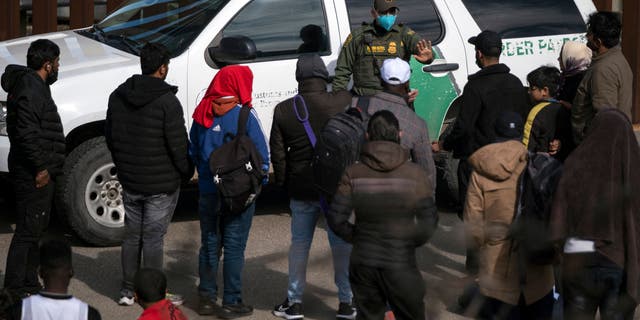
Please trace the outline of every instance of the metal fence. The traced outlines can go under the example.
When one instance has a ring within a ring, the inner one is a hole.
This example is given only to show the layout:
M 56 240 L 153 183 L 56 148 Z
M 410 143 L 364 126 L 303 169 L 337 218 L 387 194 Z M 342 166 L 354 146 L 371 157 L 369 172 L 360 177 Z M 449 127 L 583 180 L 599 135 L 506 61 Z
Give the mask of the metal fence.
M 30 34 L 38 34 L 56 31 L 62 26 L 68 26 L 68 28 L 79 28 L 93 24 L 96 18 L 96 11 L 103 14 L 114 10 L 123 0 L 0 0 L 0 15 L 4 15 L 0 18 L 0 41 L 14 38 Z

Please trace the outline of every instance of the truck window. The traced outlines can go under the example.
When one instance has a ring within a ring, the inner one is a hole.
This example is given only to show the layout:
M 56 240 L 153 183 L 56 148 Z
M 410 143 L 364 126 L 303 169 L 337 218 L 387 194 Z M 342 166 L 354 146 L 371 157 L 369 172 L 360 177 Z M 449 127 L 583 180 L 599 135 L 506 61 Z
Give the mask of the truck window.
M 402 0 L 398 5 L 400 10 L 398 14 L 397 21 L 408 26 L 421 36 L 435 44 L 439 43 L 442 39 L 444 31 L 439 15 L 435 6 L 431 0 Z M 347 9 L 351 28 L 352 31 L 361 26 L 363 22 L 370 22 L 373 20 L 370 11 L 373 7 L 373 1 L 369 0 L 346 0 Z
M 257 60 L 273 60 L 297 57 L 298 53 L 315 52 L 321 55 L 329 55 L 330 53 L 324 7 L 321 0 L 255 0 L 242 9 L 224 29 L 221 33 L 223 37 L 243 35 L 251 38 L 255 43 L 258 53 Z
M 158 0 L 154 1 L 134 0 L 126 0 L 117 10 L 89 29 L 76 31 L 80 34 L 89 37 L 106 44 L 137 55 L 141 47 L 147 42 L 159 42 L 166 46 L 170 52 L 172 57 L 176 57 L 186 50 L 219 11 L 227 4 L 229 0 Z
M 481 30 L 492 30 L 500 34 L 504 38 L 518 38 L 547 35 L 584 33 L 586 29 L 585 23 L 573 0 L 511 0 L 507 1 L 497 0 L 462 0 Z

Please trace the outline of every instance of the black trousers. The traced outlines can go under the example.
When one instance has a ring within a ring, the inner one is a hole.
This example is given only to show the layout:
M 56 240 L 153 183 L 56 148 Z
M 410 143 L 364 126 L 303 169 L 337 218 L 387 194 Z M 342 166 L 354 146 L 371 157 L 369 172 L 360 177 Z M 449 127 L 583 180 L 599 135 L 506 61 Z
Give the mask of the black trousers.
M 511 305 L 496 299 L 488 297 L 484 297 L 484 302 L 479 314 L 478 318 L 484 320 L 548 320 L 552 319 L 552 315 L 554 303 L 553 291 L 552 291 L 537 301 L 529 305 L 525 305 L 524 296 L 520 296 L 520 300 L 518 305 Z
M 625 290 L 625 271 L 614 263 L 598 253 L 578 253 L 574 254 L 563 254 L 563 271 L 562 280 L 563 284 L 564 320 L 571 320 L 594 319 L 598 309 L 600 313 L 600 320 L 614 320 L 633 319 L 635 309 L 637 304 L 628 295 Z
M 425 294 L 425 285 L 419 270 L 415 267 L 410 267 L 398 269 L 386 269 L 350 264 L 349 277 L 356 304 L 358 320 L 382 320 L 389 304 L 397 320 L 425 320 L 425 306 L 423 301 Z
M 10 246 L 7 258 L 4 286 L 14 294 L 35 293 L 40 289 L 37 272 L 39 264 L 39 242 L 49 223 L 53 198 L 55 189 L 53 179 L 43 188 L 35 188 L 35 177 L 27 172 L 11 172 L 16 198 L 16 228 Z

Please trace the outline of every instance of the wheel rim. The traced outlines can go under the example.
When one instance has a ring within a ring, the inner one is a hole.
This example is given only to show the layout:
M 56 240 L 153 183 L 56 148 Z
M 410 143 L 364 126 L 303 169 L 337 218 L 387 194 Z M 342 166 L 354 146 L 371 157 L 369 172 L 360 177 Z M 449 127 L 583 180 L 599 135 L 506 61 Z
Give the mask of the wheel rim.
M 90 216 L 98 223 L 104 226 L 112 228 L 119 228 L 124 226 L 124 208 L 122 196 L 122 187 L 117 177 L 117 171 L 113 163 L 109 163 L 97 169 L 89 179 L 85 192 L 85 203 Z

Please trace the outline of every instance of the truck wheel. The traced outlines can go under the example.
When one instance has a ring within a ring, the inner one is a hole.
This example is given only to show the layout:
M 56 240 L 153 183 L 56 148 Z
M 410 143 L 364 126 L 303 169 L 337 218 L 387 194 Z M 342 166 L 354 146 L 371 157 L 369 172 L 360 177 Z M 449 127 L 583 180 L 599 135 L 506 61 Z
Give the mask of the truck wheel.
M 63 180 L 58 182 L 57 193 L 57 204 L 58 210 L 81 239 L 89 243 L 99 246 L 111 246 L 120 244 L 124 235 L 124 208 L 122 196 L 122 187 L 118 181 L 116 168 L 113 162 L 104 137 L 97 137 L 84 142 L 74 149 L 68 156 L 65 162 Z

